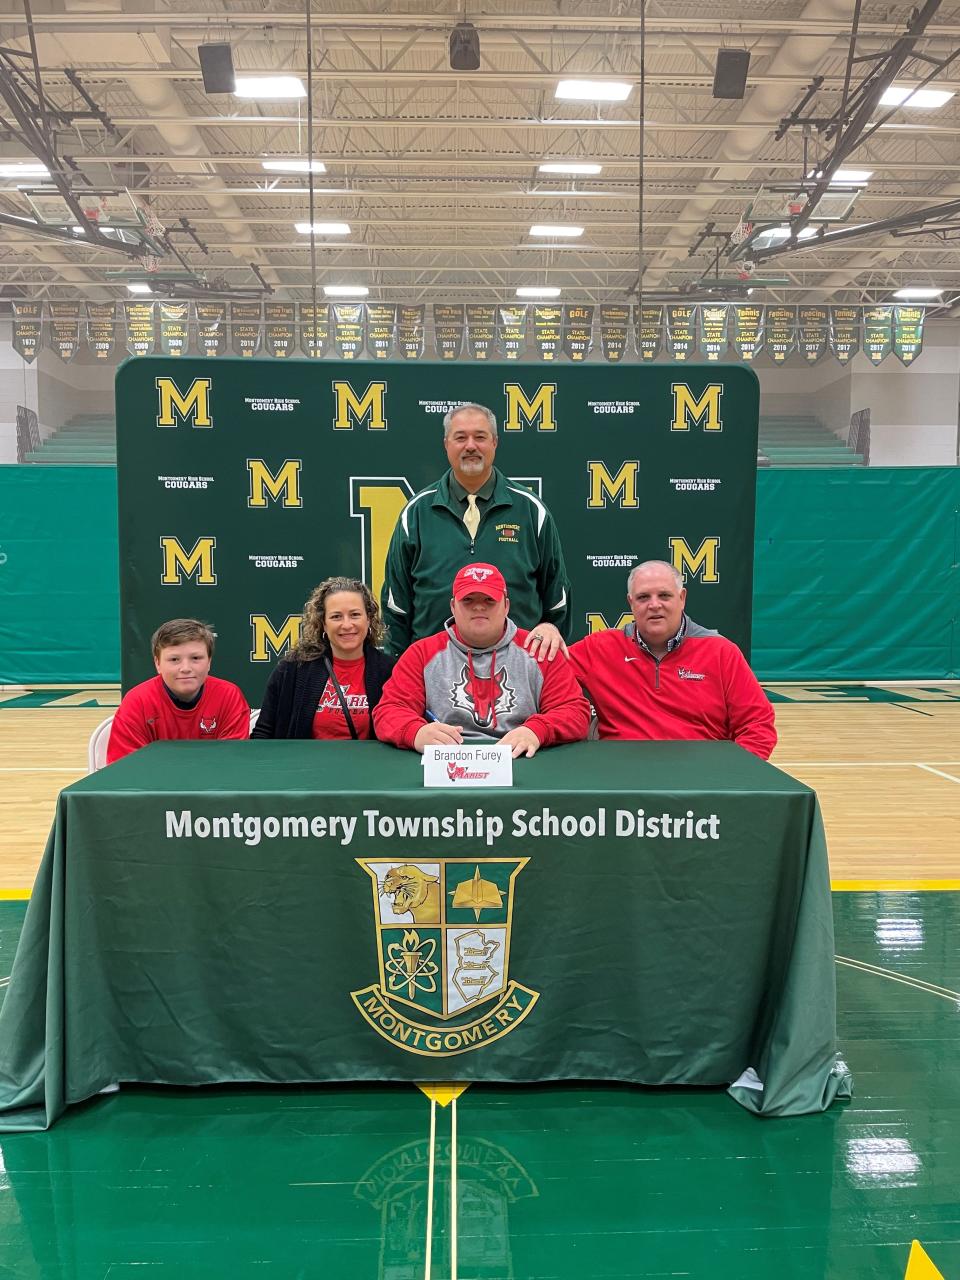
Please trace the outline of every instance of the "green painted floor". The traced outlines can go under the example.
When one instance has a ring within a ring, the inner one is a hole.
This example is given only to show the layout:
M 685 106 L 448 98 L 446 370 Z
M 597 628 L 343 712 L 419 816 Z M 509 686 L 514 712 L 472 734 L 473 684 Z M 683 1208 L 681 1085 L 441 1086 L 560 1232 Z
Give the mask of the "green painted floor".
M 744 1112 L 721 1091 L 472 1087 L 457 1103 L 457 1271 L 462 1280 L 624 1280 L 628 1277 L 687 1276 L 713 1280 L 903 1278 L 911 1240 L 917 1237 L 946 1280 L 960 1277 L 960 893 L 835 894 L 841 1044 L 857 1082 L 854 1100 L 822 1116 L 764 1122 Z M 56 1280 L 322 1280 L 424 1280 L 430 1103 L 414 1088 L 322 1088 L 181 1090 L 131 1089 L 71 1111 L 50 1133 L 0 1138 L 0 1278 Z M 431 1276 L 451 1278 L 450 1108 L 439 1110 Z M 1 903 L 0 976 L 8 974 L 25 904 Z

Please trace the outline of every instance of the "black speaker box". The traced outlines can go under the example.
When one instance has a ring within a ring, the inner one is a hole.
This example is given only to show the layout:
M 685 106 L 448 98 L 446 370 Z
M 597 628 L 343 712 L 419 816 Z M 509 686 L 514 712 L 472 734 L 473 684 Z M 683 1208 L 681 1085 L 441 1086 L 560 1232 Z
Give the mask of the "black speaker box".
M 713 89 L 713 97 L 720 99 L 742 99 L 745 93 L 746 81 L 750 60 L 750 51 L 742 49 L 727 49 L 723 48 L 718 50 Z
M 216 93 L 233 93 L 235 89 L 235 74 L 232 59 L 232 52 L 230 43 L 208 43 L 197 46 L 203 82 L 204 91 L 209 94 Z
M 477 71 L 480 67 L 480 49 L 479 34 L 472 23 L 462 21 L 454 27 L 449 40 L 449 57 L 451 69 L 459 71 Z

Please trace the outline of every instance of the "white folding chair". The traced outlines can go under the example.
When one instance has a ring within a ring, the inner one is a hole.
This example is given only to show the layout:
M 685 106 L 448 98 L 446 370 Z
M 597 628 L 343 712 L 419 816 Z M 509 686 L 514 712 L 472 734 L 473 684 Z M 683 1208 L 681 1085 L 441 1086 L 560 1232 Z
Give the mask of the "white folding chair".
M 97 726 L 91 735 L 88 746 L 88 773 L 92 773 L 102 768 L 106 765 L 107 746 L 114 717 L 111 715 Z

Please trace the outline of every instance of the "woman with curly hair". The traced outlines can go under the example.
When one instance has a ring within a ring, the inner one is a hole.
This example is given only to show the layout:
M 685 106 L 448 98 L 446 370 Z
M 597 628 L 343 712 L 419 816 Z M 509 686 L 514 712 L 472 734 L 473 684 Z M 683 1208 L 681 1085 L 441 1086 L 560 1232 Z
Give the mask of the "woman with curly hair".
M 367 739 L 375 737 L 371 712 L 378 702 L 395 661 L 380 650 L 386 633 L 377 603 L 366 585 L 358 579 L 332 576 L 319 584 L 306 601 L 298 644 L 283 657 L 269 678 L 257 723 L 251 734 L 252 738 L 341 739 Z

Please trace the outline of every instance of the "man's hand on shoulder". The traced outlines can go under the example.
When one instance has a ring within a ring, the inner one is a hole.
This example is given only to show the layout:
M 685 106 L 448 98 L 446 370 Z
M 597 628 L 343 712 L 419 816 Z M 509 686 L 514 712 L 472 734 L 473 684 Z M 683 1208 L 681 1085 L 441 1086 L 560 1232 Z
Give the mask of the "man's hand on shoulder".
M 559 651 L 565 656 L 569 656 L 568 648 L 559 630 L 554 624 L 547 622 L 541 622 L 531 629 L 524 643 L 524 647 L 534 659 L 552 661 Z
M 520 726 L 506 733 L 500 740 L 501 744 L 508 745 L 512 748 L 512 758 L 515 759 L 523 755 L 530 757 L 534 756 L 541 745 L 540 740 L 532 730 L 525 726 Z
M 438 745 L 445 746 L 462 745 L 463 735 L 460 727 L 437 721 L 433 721 L 426 724 L 419 729 L 414 739 L 414 749 L 421 753 L 427 745 Z

